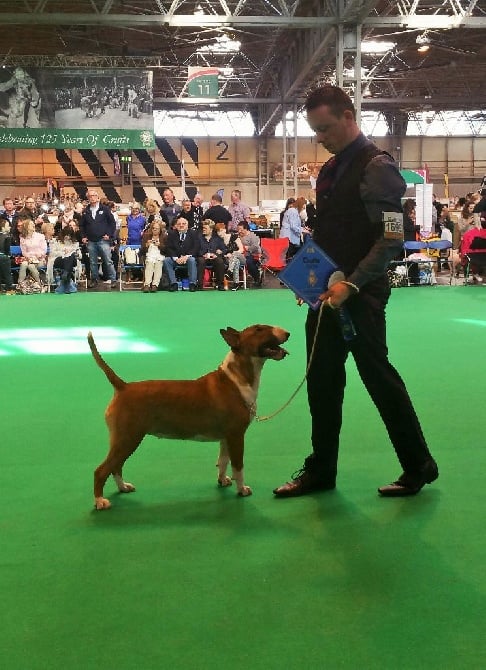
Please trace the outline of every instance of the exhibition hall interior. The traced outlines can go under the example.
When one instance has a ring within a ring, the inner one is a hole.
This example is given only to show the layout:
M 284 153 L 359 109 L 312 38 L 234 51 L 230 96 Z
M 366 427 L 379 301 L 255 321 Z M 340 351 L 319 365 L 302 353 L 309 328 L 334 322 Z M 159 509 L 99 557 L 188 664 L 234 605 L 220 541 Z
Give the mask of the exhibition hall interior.
M 486 0 L 0 0 L 0 373 L 5 385 L 0 451 L 3 490 L 2 563 L 5 622 L 0 631 L 1 658 L 8 670 L 87 670 L 115 664 L 118 670 L 300 669 L 319 670 L 478 670 L 486 664 L 483 494 L 486 265 Z

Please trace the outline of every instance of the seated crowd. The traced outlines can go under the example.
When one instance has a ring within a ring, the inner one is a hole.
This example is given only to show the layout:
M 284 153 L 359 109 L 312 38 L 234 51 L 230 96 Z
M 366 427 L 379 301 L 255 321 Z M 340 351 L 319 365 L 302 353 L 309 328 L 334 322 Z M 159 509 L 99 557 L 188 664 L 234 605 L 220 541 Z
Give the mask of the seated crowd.
M 208 210 L 204 211 L 200 194 L 196 195 L 193 202 L 186 198 L 178 205 L 171 189 L 166 187 L 162 196 L 162 204 L 148 198 L 143 204 L 132 203 L 126 221 L 125 239 L 121 240 L 121 222 L 114 203 L 105 199 L 101 200 L 96 189 L 88 189 L 86 202 L 74 202 L 67 198 L 58 210 L 54 224 L 52 213 L 48 216 L 46 207 L 40 208 L 33 195 L 17 205 L 10 197 L 3 200 L 4 211 L 0 215 L 0 287 L 9 295 L 14 294 L 14 278 L 19 293 L 26 282 L 32 282 L 40 290 L 51 285 L 58 294 L 76 292 L 75 274 L 78 266 L 84 267 L 88 289 L 96 289 L 101 280 L 113 288 L 117 286 L 121 269 L 120 256 L 129 245 L 138 251 L 131 275 L 139 275 L 143 292 L 155 292 L 163 287 L 174 293 L 180 286 L 181 272 L 190 291 L 202 290 L 209 274 L 217 290 L 224 290 L 231 281 L 233 291 L 241 288 L 241 271 L 246 268 L 255 288 L 260 287 L 262 275 L 260 267 L 261 250 L 259 237 L 250 230 L 250 209 L 241 202 L 241 192 L 232 191 L 232 204 L 226 209 L 219 194 L 213 194 Z M 128 254 L 122 258 L 124 266 L 130 268 Z

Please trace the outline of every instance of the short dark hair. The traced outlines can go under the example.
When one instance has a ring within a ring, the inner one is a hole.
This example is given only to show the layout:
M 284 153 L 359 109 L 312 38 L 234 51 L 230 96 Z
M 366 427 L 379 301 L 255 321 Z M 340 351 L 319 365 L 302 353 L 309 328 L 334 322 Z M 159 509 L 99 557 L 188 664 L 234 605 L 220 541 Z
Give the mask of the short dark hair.
M 356 119 L 356 110 L 350 97 L 344 90 L 339 87 L 331 85 L 326 85 L 313 90 L 308 95 L 304 107 L 305 112 L 310 111 L 324 105 L 328 106 L 334 116 L 339 117 L 347 110 L 352 112 L 354 119 Z
M 211 199 L 221 203 L 222 201 L 222 197 L 218 194 L 216 193 L 211 196 Z
M 243 220 L 238 222 L 237 227 L 242 227 L 246 230 L 249 230 L 249 225 L 247 221 Z

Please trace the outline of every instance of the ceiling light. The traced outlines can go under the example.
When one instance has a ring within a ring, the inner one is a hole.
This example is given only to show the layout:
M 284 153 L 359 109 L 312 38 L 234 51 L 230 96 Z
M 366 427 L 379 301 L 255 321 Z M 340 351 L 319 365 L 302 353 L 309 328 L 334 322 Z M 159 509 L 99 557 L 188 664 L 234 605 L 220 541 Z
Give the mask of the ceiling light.
M 361 53 L 368 53 L 373 54 L 385 53 L 394 49 L 397 43 L 391 42 L 371 40 L 361 42 Z
M 431 40 L 426 30 L 424 33 L 417 35 L 416 39 L 416 43 L 418 47 L 417 51 L 421 53 L 427 52 L 430 48 Z

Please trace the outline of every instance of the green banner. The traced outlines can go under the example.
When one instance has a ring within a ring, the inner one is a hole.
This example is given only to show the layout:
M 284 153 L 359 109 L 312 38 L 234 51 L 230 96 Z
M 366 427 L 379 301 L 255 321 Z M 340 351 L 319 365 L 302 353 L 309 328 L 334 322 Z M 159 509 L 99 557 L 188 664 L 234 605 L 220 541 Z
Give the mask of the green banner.
M 85 130 L 69 129 L 41 128 L 5 128 L 0 130 L 0 148 L 32 148 L 75 149 L 153 149 L 155 145 L 153 130 L 129 129 L 131 130 L 117 129 Z

